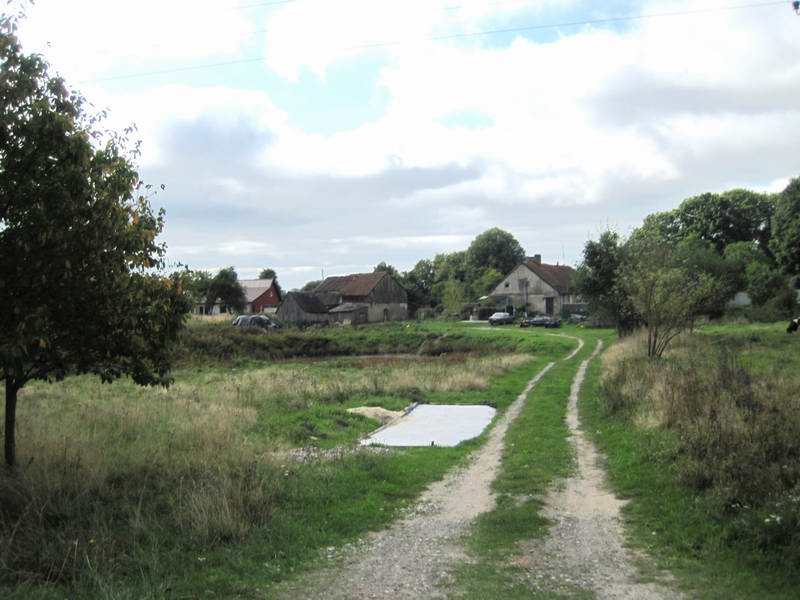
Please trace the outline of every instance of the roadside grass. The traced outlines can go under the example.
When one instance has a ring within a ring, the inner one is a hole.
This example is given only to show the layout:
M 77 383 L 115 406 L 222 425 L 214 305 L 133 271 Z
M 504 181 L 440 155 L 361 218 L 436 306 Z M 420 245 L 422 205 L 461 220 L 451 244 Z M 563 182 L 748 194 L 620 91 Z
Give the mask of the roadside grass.
M 581 395 L 581 416 L 589 434 L 606 455 L 610 484 L 620 496 L 630 500 L 623 512 L 630 540 L 654 557 L 657 567 L 670 570 L 693 598 L 750 598 L 781 599 L 796 598 L 800 587 L 798 552 L 797 428 L 798 422 L 797 391 L 800 384 L 800 344 L 783 331 L 784 324 L 758 325 L 709 325 L 678 343 L 662 363 L 646 372 L 629 361 L 625 378 L 620 375 L 626 347 L 615 343 L 603 362 L 591 364 Z
M 427 486 L 483 442 L 483 436 L 452 449 L 443 448 L 352 452 L 334 459 L 305 463 L 288 460 L 283 451 L 291 447 L 348 445 L 377 423 L 345 411 L 350 406 L 369 405 L 398 409 L 413 401 L 468 403 L 491 399 L 502 412 L 539 367 L 564 354 L 572 342 L 525 330 L 505 331 L 497 344 L 457 324 L 418 328 L 424 340 L 460 338 L 473 354 L 446 352 L 442 357 L 355 357 L 262 364 L 244 359 L 224 367 L 209 365 L 205 359 L 177 371 L 175 384 L 167 390 L 140 388 L 124 381 L 108 386 L 80 376 L 55 385 L 36 384 L 22 391 L 18 441 L 22 467 L 17 475 L 0 474 L 0 594 L 5 598 L 109 598 L 226 597 L 249 596 L 312 565 L 322 549 L 354 540 L 368 531 L 384 527 Z M 374 340 L 394 338 L 399 327 L 382 327 L 358 333 Z M 382 354 L 393 348 L 388 340 L 372 347 Z M 499 356 L 491 354 L 499 348 L 517 351 Z
M 493 485 L 496 496 L 496 506 L 494 510 L 479 517 L 467 538 L 467 547 L 470 558 L 456 570 L 457 590 L 452 597 L 472 599 L 497 598 L 557 598 L 558 594 L 534 590 L 522 580 L 522 568 L 514 565 L 520 543 L 546 534 L 549 523 L 540 513 L 543 498 L 548 489 L 560 479 L 568 477 L 574 468 L 574 452 L 569 440 L 569 431 L 566 422 L 566 408 L 571 384 L 580 363 L 591 354 L 598 339 L 608 339 L 612 333 L 606 330 L 572 329 L 565 332 L 580 337 L 586 342 L 580 352 L 569 361 L 562 360 L 567 352 L 556 358 L 557 362 L 531 391 L 520 415 L 511 425 L 506 435 L 501 470 Z M 590 597 L 576 589 L 573 597 Z

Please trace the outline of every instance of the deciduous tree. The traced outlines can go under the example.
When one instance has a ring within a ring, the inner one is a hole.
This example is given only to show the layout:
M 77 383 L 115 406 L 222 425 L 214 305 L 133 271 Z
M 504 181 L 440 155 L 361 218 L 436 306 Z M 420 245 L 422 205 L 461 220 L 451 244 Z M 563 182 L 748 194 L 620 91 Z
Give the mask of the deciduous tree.
M 152 272 L 162 265 L 165 248 L 155 240 L 163 227 L 163 214 L 153 212 L 132 161 L 138 153 L 138 145 L 131 152 L 125 136 L 101 131 L 102 118 L 87 114 L 85 100 L 48 71 L 48 66 L 40 56 L 24 54 L 16 36 L 16 19 L 0 17 L 0 297 L 4 298 L 0 319 L 0 372 L 5 384 L 4 454 L 8 466 L 16 463 L 15 426 L 18 392 L 29 380 L 59 380 L 72 373 L 94 373 L 108 383 L 126 374 L 142 386 L 169 383 L 169 344 L 174 341 L 190 307 L 179 277 L 166 278 Z

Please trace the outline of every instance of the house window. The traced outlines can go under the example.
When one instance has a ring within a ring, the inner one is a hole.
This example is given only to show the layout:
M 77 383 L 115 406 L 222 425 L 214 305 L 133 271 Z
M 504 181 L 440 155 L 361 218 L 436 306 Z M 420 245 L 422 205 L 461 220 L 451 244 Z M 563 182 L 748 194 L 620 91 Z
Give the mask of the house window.
M 510 283 L 508 281 L 504 283 L 504 288 L 508 288 L 510 287 Z
M 524 292 L 528 287 L 528 280 L 526 279 L 519 279 L 518 282 L 518 288 L 520 292 Z

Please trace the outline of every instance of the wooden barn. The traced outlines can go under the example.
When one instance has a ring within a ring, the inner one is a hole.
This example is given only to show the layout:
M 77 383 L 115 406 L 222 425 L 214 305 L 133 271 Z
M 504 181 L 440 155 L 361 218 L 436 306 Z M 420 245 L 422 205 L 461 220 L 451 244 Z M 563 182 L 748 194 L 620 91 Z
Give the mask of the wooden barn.
M 289 292 L 285 297 L 276 314 L 277 320 L 285 322 L 303 324 L 324 323 L 329 322 L 330 318 L 328 308 L 319 297 L 311 293 L 295 292 Z
M 509 306 L 529 312 L 536 312 L 549 315 L 558 315 L 565 306 L 579 304 L 580 300 L 574 290 L 575 270 L 570 266 L 545 264 L 541 262 L 541 254 L 526 259 L 511 271 L 496 287 L 488 297 L 493 300 L 499 310 L 505 310 Z
M 399 284 L 393 276 L 386 272 L 381 271 L 372 273 L 328 277 L 314 290 L 313 294 L 322 297 L 330 310 L 334 310 L 338 307 L 347 304 L 360 305 L 367 308 L 367 322 L 375 322 L 397 320 L 405 320 L 408 316 L 408 298 L 406 290 Z

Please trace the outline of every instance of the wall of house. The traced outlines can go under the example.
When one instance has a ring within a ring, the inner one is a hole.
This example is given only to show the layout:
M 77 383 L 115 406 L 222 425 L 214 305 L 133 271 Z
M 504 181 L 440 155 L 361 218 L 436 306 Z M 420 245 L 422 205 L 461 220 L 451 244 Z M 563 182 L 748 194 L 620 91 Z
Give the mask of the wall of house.
M 380 322 L 387 320 L 384 316 L 388 315 L 388 320 L 406 320 L 408 317 L 408 307 L 406 303 L 392 303 L 370 302 L 368 309 L 368 318 L 369 322 Z
M 563 297 L 555 289 L 524 265 L 518 265 L 504 280 L 500 282 L 491 295 L 496 296 L 508 296 L 511 300 L 511 304 L 516 307 L 523 306 L 526 299 L 525 284 L 520 282 L 527 282 L 527 311 L 534 312 L 546 313 L 546 298 L 553 298 L 553 314 L 559 315 L 563 303 L 569 303 L 572 296 L 568 295 Z
M 329 315 L 326 313 L 309 313 L 304 311 L 297 303 L 291 295 L 287 295 L 276 314 L 276 318 L 281 321 L 296 323 L 316 323 L 329 321 Z
M 272 308 L 276 308 L 280 303 L 277 293 L 273 285 L 262 294 L 254 300 L 249 308 L 254 313 L 260 313 L 265 312 L 265 309 Z

